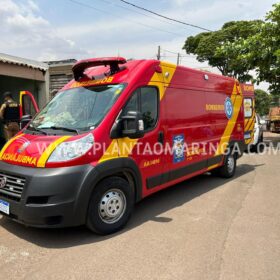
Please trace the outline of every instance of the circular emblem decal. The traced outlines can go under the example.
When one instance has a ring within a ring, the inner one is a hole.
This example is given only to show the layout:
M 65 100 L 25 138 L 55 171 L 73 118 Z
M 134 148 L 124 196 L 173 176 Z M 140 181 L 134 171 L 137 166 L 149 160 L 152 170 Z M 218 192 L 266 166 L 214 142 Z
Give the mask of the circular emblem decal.
M 7 182 L 7 178 L 6 177 L 2 177 L 1 179 L 0 177 L 0 189 L 2 189 L 6 186 Z
M 225 101 L 225 112 L 228 119 L 231 119 L 233 115 L 233 105 L 231 100 L 228 96 Z

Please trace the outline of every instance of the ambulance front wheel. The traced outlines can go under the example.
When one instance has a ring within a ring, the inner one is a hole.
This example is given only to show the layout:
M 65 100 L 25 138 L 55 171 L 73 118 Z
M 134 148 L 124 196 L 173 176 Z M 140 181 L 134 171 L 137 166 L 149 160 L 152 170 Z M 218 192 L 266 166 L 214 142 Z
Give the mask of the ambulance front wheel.
M 235 155 L 231 153 L 225 156 L 225 157 L 223 166 L 216 170 L 216 174 L 220 176 L 221 177 L 226 178 L 230 178 L 234 176 L 236 169 L 236 155 Z
M 116 232 L 124 227 L 128 221 L 130 217 L 132 210 L 134 206 L 134 193 L 133 189 L 125 179 L 118 177 L 110 177 L 100 182 L 95 188 L 91 197 L 88 210 L 87 227 L 92 231 L 96 233 L 104 235 L 109 234 Z

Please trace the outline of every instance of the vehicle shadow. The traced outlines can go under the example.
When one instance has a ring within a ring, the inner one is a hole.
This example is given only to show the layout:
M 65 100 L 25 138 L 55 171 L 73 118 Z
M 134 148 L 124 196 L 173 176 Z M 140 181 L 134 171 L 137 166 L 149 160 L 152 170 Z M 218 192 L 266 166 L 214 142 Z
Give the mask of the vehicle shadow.
M 26 227 L 11 220 L 5 217 L 0 218 L 0 225 L 12 234 L 13 234 L 20 238 L 44 248 L 67 248 L 87 244 L 99 242 L 112 238 L 115 236 L 120 235 L 149 221 L 154 221 L 164 223 L 172 222 L 172 219 L 165 217 L 158 217 L 169 210 L 180 206 L 219 187 L 232 180 L 236 180 L 237 178 L 254 171 L 259 165 L 239 164 L 237 168 L 235 177 L 227 180 L 206 174 L 196 177 L 178 184 L 172 187 L 157 193 L 145 199 L 136 205 L 135 210 L 128 225 L 120 232 L 107 236 L 100 236 L 92 233 L 84 226 L 75 228 L 55 229 L 41 229 Z

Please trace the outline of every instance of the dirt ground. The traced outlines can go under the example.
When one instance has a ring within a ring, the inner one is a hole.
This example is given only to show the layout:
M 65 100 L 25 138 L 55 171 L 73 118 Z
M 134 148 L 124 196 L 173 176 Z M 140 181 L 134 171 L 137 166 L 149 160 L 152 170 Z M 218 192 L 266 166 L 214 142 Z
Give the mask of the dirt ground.
M 280 280 L 280 152 L 273 156 L 271 148 L 268 155 L 245 155 L 239 160 L 236 175 L 233 179 L 228 180 L 217 178 L 207 174 L 189 180 L 149 197 L 137 205 L 131 220 L 124 230 L 114 235 L 103 237 L 92 234 L 84 227 L 55 230 L 43 230 L 24 227 L 0 215 L 0 279 L 169 279 L 204 279 Z M 280 135 L 266 133 L 266 144 L 273 143 L 275 147 L 280 139 Z

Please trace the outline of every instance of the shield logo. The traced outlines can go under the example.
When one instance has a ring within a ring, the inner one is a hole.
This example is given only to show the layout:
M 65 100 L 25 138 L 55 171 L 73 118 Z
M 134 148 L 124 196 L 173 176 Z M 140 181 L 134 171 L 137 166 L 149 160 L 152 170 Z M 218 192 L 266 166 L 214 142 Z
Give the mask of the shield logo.
M 234 109 L 233 108 L 233 104 L 230 98 L 228 96 L 225 101 L 224 108 L 225 106 L 225 113 L 228 119 L 231 119 L 232 118 Z

